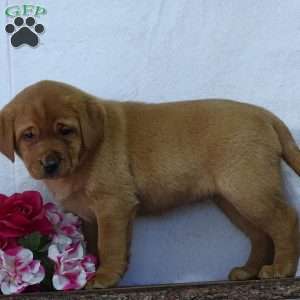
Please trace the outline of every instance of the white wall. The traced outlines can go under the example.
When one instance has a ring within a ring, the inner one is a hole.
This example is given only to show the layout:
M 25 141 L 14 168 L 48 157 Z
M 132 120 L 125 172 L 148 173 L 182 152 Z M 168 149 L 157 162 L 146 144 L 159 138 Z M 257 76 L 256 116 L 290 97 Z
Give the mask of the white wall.
M 26 2 L 26 4 L 40 4 L 48 10 L 48 14 L 37 19 L 47 30 L 40 36 L 41 42 L 37 49 L 24 46 L 17 49 L 10 46 L 8 34 L 3 29 L 12 19 L 4 16 L 6 6 L 25 3 L 19 0 L 0 0 L 0 106 L 4 105 L 19 91 L 26 86 L 41 79 L 52 79 L 68 82 L 101 97 L 150 101 L 167 101 L 175 99 L 189 99 L 209 97 L 233 98 L 261 105 L 273 111 L 287 123 L 296 136 L 300 139 L 300 79 L 300 0 L 150 0 L 69 0 L 55 1 L 45 0 Z M 139 218 L 135 226 L 131 265 L 127 274 L 123 280 L 123 284 L 138 284 L 217 280 L 225 279 L 230 268 L 244 262 L 249 250 L 249 241 L 210 203 L 205 203 L 172 212 L 163 217 Z M 7 194 L 28 189 L 38 188 L 50 199 L 43 186 L 31 180 L 20 161 L 13 165 L 1 156 L 0 161 L 0 191 Z M 300 181 L 292 171 L 285 166 L 285 178 L 287 182 L 289 199 L 300 209 Z

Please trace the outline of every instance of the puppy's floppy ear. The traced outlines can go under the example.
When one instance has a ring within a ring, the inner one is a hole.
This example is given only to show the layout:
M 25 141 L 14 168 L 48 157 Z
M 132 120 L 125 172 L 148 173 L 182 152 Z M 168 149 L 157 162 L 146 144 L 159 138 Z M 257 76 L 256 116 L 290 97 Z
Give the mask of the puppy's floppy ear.
M 13 162 L 14 162 L 15 159 L 14 154 L 15 147 L 14 142 L 14 126 L 13 117 L 9 110 L 2 110 L 0 113 L 0 152 L 1 152 Z
M 103 137 L 104 133 L 104 123 L 105 113 L 104 109 L 100 103 L 87 97 L 84 97 L 81 102 L 79 113 L 79 118 L 81 129 L 82 138 L 85 148 L 90 149 L 101 141 Z

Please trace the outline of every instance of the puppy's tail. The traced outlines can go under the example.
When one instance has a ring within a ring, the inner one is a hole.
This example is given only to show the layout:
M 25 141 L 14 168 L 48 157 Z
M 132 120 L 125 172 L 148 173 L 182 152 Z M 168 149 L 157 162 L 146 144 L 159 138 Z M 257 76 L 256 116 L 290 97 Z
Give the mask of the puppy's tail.
M 297 145 L 291 133 L 285 124 L 279 119 L 273 115 L 272 118 L 272 123 L 274 128 L 278 135 L 279 140 L 282 148 L 282 156 L 283 158 L 294 171 L 300 176 L 300 150 Z

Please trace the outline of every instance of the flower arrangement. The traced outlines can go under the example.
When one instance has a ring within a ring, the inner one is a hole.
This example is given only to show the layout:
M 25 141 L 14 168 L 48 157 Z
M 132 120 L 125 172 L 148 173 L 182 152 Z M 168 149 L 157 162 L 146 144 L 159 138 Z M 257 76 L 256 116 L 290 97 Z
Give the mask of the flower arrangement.
M 70 213 L 63 213 L 54 203 L 48 203 L 44 204 L 40 193 L 33 191 L 26 191 L 26 192 L 14 194 L 10 197 L 0 194 L 0 290 L 4 295 L 19 293 L 26 291 L 55 289 L 58 290 L 71 290 L 83 288 L 89 279 L 94 275 L 96 268 L 96 257 L 86 254 L 86 244 L 81 229 L 80 221 L 78 217 Z

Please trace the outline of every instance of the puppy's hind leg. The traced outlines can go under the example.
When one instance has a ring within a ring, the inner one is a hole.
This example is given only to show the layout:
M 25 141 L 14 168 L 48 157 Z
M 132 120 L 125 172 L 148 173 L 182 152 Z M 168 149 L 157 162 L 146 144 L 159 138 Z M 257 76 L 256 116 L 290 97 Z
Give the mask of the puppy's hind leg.
M 219 182 L 220 190 L 222 194 L 238 212 L 243 217 L 262 231 L 272 239 L 274 246 L 274 259 L 272 264 L 267 264 L 262 267 L 258 275 L 259 278 L 280 278 L 294 276 L 296 272 L 298 260 L 298 244 L 299 240 L 298 223 L 297 215 L 294 209 L 288 205 L 282 195 L 279 167 L 265 168 L 259 164 L 251 163 L 248 168 L 243 168 L 243 175 L 239 169 L 239 172 L 231 172 L 222 178 Z M 257 241 L 259 247 L 260 238 Z
M 273 260 L 274 252 L 273 243 L 270 237 L 257 227 L 242 216 L 229 201 L 220 197 L 215 197 L 215 202 L 218 206 L 232 222 L 235 225 L 244 233 L 248 236 L 251 242 L 251 250 L 247 261 L 245 265 L 233 268 L 228 276 L 230 280 L 247 280 L 257 278 L 259 272 L 263 266 L 267 264 L 271 264 Z

